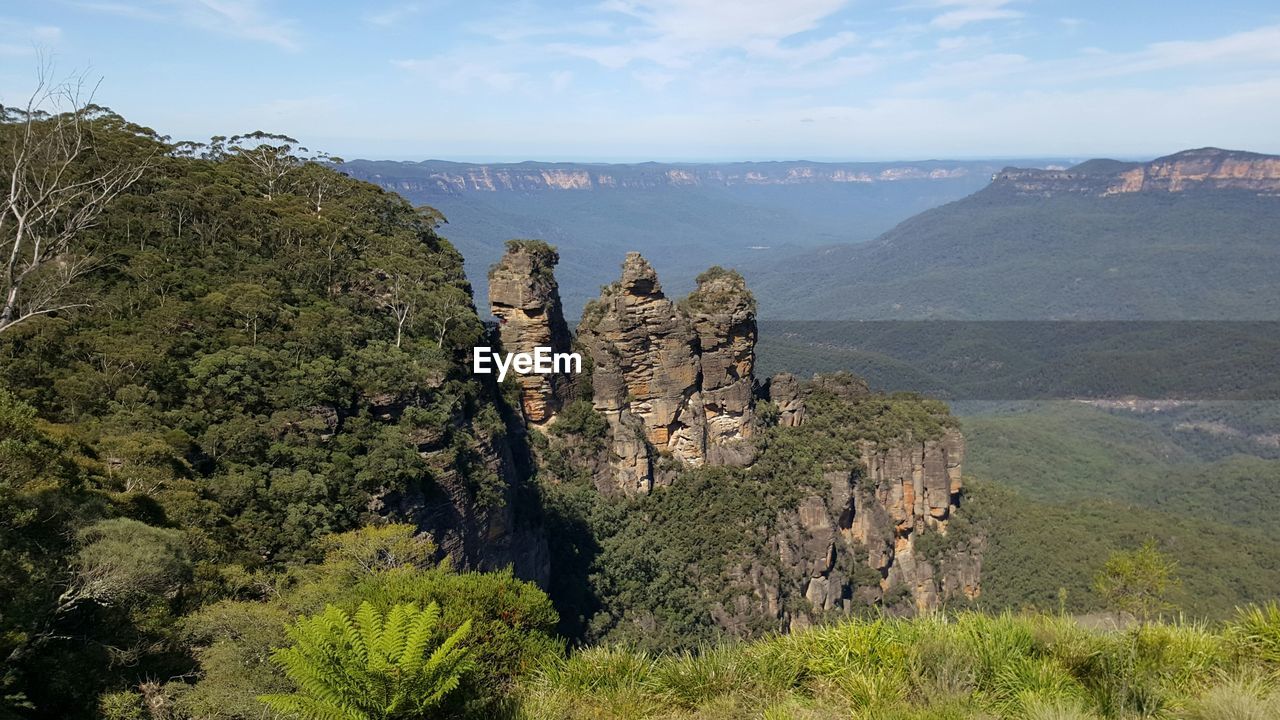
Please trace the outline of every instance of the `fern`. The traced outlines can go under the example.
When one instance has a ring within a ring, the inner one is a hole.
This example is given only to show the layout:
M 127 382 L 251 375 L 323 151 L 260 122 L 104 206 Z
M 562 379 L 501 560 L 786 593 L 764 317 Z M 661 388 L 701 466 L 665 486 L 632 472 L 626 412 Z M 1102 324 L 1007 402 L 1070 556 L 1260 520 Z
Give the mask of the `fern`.
M 397 604 L 385 616 L 365 601 L 352 616 L 332 604 L 318 615 L 301 618 L 287 631 L 293 646 L 276 650 L 271 657 L 299 689 L 295 694 L 260 696 L 260 700 L 282 716 L 304 720 L 392 720 L 422 718 L 460 684 L 461 679 L 472 667 L 469 649 L 462 646 L 471 629 L 469 620 L 438 644 L 441 611 L 435 602 L 423 610 L 412 604 Z

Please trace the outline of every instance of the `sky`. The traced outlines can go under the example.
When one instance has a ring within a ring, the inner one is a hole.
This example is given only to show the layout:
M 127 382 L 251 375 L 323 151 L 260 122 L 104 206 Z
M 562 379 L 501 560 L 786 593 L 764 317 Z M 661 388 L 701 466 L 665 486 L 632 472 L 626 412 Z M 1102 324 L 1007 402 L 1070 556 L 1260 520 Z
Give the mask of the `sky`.
M 81 74 L 99 83 L 94 100 L 175 139 L 199 140 L 260 129 L 292 135 L 308 146 L 344 157 L 518 161 L 904 160 L 936 158 L 1153 157 L 1203 145 L 1280 153 L 1280 4 L 1272 0 L 903 0 L 877 3 L 866 0 L 392 0 L 365 2 L 282 0 L 7 0 L 0 4 L 0 103 L 22 104 L 43 61 L 61 76 Z

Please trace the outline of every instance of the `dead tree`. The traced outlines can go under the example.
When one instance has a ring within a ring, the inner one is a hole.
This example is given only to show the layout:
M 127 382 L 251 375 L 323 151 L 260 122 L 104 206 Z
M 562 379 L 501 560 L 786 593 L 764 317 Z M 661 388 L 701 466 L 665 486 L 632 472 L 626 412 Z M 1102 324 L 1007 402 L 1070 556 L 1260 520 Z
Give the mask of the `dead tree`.
M 112 201 L 137 181 L 147 169 L 148 161 L 121 161 L 86 173 L 86 160 L 92 149 L 92 124 L 100 109 L 80 99 L 81 82 L 51 84 L 43 72 L 38 87 L 23 108 L 4 108 L 0 128 L 0 180 L 4 185 L 3 203 L 0 207 L 0 256 L 5 264 L 0 279 L 0 334 L 31 318 L 87 305 L 85 298 L 75 296 L 76 282 L 96 264 L 83 242 L 85 231 L 95 226 Z

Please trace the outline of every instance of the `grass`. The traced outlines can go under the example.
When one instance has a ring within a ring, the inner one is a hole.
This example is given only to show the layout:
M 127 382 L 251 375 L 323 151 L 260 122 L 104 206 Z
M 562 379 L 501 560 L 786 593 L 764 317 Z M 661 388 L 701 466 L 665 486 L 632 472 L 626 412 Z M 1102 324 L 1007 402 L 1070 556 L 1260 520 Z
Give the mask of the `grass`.
M 1248 720 L 1280 717 L 1280 668 L 1276 640 L 1280 635 L 1280 607 L 1273 603 L 1240 611 L 1233 621 L 1215 626 L 1194 622 L 1157 623 L 1120 630 L 1093 630 L 1064 615 L 966 613 L 902 618 L 859 619 L 748 643 L 711 647 L 695 652 L 656 656 L 615 647 L 593 647 L 550 662 L 521 688 L 519 717 L 528 720 L 724 720 L 746 718 L 769 720 L 934 720 L 1000 718 L 1055 720 L 1166 718 L 1173 720 Z

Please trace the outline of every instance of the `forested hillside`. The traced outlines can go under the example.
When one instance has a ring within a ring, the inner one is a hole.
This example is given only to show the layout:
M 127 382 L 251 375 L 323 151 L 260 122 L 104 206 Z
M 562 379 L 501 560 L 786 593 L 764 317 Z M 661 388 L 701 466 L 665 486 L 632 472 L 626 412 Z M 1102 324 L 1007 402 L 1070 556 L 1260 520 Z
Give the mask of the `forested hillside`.
M 1224 618 L 1233 604 L 1263 600 L 1276 582 L 1278 549 L 1267 533 L 1270 497 L 1240 461 L 1206 458 L 1236 479 L 1164 493 L 1154 509 L 1131 509 L 1162 480 L 1157 469 L 1103 503 L 1084 500 L 1068 471 L 1037 486 L 1012 453 L 987 462 L 985 473 L 1010 477 L 964 489 L 965 441 L 946 404 L 917 395 L 879 392 L 851 374 L 757 377 L 755 301 L 742 275 L 716 266 L 695 276 L 693 293 L 670 299 L 645 258 L 630 252 L 570 336 L 552 272 L 560 254 L 544 241 L 513 241 L 489 278 L 496 328 L 481 323 L 458 251 L 437 233 L 440 213 L 340 173 L 287 137 L 262 133 L 177 144 L 98 106 L 60 114 L 7 110 L 0 133 L 8 190 L 0 237 L 9 256 L 0 326 L 0 573 L 0 717 L 194 720 L 281 717 L 554 717 L 595 707 L 564 674 L 604 652 L 644 676 L 646 659 L 598 648 L 566 655 L 566 647 L 620 642 L 670 657 L 652 665 L 680 673 L 757 650 L 709 651 L 710 645 L 830 625 L 800 639 L 893 626 L 907 638 L 959 607 L 1137 611 L 1144 622 L 1173 609 L 1201 618 Z M 468 372 L 471 347 L 486 343 L 516 350 L 542 340 L 587 355 L 582 376 L 498 385 Z M 933 704 L 931 696 L 872 698 L 830 689 L 810 665 L 781 664 L 775 700 L 865 710 Z M 1177 554 L 1186 589 L 1125 606 L 1123 593 L 1092 592 L 1095 577 L 1128 583 L 1123 564 L 1154 557 L 1161 584 L 1172 574 L 1159 552 Z M 1271 668 L 1275 618 L 1259 609 L 1252 635 L 1196 636 L 1229 648 L 1242 668 Z M 994 658 L 964 708 L 1015 707 L 988 694 L 1017 686 L 993 678 L 1031 662 L 1016 653 Z M 1037 666 L 1069 689 L 1131 676 L 1128 668 L 1092 675 L 1044 655 Z M 723 693 L 644 682 L 689 716 Z M 1006 430 L 1015 449 L 1042 441 L 1035 425 L 992 422 L 978 433 L 993 447 Z M 1191 688 L 1158 686 L 1171 703 L 1190 703 L 1214 687 L 1203 673 Z M 1159 631 L 1147 627 L 1107 642 L 1107 653 Z M 1088 702 L 1137 707 L 1143 700 L 1101 692 Z M 1091 472 L 1088 448 L 1062 447 L 1062 456 Z M 1187 518 L 1220 492 L 1222 515 Z M 884 664 L 871 670 L 917 678 L 915 666 Z M 1043 531 L 1051 525 L 1070 552 L 1050 550 Z M 757 681 L 716 670 L 713 685 Z M 925 614 L 919 625 L 866 618 Z M 867 681 L 836 663 L 829 677 Z M 1181 667 L 1146 648 L 1152 667 Z M 952 636 L 955 653 L 973 650 Z
M 1280 317 L 1280 234 L 1280 202 L 1275 157 L 1218 150 L 1184 152 L 1146 164 L 1085 163 L 1067 171 L 1005 170 L 988 187 L 963 199 L 916 215 L 870 243 L 835 246 L 801 253 L 783 260 L 742 266 L 761 299 L 762 317 L 774 319 L 1137 320 L 1268 320 Z M 1127 187 L 1122 171 L 1140 173 Z M 1255 180 L 1231 182 L 1230 173 Z M 1171 184 L 1168 176 L 1193 178 Z M 1143 184 L 1143 168 L 1154 179 Z
M 100 107 L 59 116 L 9 112 L 0 128 L 0 149 L 20 190 L 7 193 L 5 250 L 16 258 L 4 287 L 15 300 L 0 334 L 0 564 L 7 579 L 0 593 L 0 686 L 7 711 L 32 704 L 46 717 L 88 717 L 100 693 L 191 676 L 207 643 L 182 617 L 215 601 L 275 598 L 298 566 L 325 557 L 329 537 L 389 514 L 432 526 L 439 547 L 418 555 L 433 562 L 448 552 L 458 568 L 515 566 L 526 578 L 546 572 L 526 504 L 511 502 L 522 491 L 496 391 L 463 374 L 460 359 L 483 335 L 458 253 L 434 232 L 435 219 L 395 196 L 309 161 L 288 138 L 260 135 L 175 144 Z M 459 603 L 493 590 L 466 584 L 442 591 Z M 514 592 L 527 592 L 509 576 L 491 581 Z

